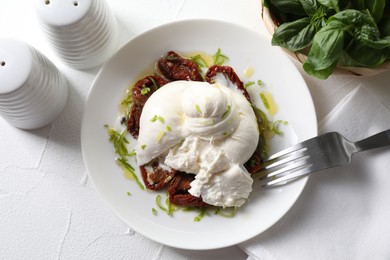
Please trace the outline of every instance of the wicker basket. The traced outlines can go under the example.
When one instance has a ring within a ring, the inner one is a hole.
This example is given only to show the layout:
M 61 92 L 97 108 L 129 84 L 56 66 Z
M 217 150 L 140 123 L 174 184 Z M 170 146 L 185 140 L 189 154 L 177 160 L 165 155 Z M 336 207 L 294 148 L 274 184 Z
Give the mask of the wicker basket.
M 342 75 L 366 76 L 371 76 L 390 70 L 390 62 L 387 62 L 374 68 L 360 67 L 338 67 L 334 70 L 333 74 Z M 262 5 L 262 10 L 261 15 L 264 23 L 267 29 L 272 36 L 277 28 L 276 20 L 268 8 Z M 301 53 L 291 51 L 283 48 L 283 49 L 289 56 L 303 64 L 307 60 L 307 56 Z

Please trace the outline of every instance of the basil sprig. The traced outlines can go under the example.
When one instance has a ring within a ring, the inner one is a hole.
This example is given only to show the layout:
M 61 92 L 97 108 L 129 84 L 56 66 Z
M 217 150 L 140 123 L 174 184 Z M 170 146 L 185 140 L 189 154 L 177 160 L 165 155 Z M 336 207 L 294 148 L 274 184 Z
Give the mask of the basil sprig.
M 336 66 L 353 67 L 374 67 L 390 60 L 390 2 L 385 0 L 296 0 L 292 1 L 280 0 L 263 0 L 281 23 L 273 35 L 272 44 L 288 49 L 295 52 L 300 52 L 307 55 L 308 59 L 303 65 L 304 70 L 309 74 L 321 79 L 326 79 L 332 74 Z

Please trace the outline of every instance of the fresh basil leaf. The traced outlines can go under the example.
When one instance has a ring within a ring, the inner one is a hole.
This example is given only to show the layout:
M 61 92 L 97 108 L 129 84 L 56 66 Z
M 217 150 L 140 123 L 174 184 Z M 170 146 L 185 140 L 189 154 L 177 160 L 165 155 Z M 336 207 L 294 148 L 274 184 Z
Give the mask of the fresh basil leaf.
M 303 49 L 311 45 L 313 38 L 317 31 L 315 24 L 310 24 L 310 18 L 306 17 L 293 22 L 283 24 L 277 28 L 273 36 L 272 40 L 272 44 L 286 48 L 292 51 L 298 51 Z
M 344 55 L 340 58 L 339 63 L 340 65 L 348 67 L 373 67 L 381 64 L 390 58 L 389 53 L 390 55 L 390 48 L 386 49 L 374 49 L 366 45 L 362 44 L 355 39 L 353 39 L 345 49 Z
M 362 26 L 361 31 L 356 38 L 360 41 L 359 42 L 371 48 L 376 49 L 382 49 L 389 48 L 390 46 L 390 36 L 382 37 L 384 38 L 379 38 L 379 31 L 376 27 L 374 28 L 371 26 L 364 25 L 366 26 Z
M 390 47 L 390 36 L 380 38 L 380 32 L 374 20 L 369 11 L 365 10 L 361 11 L 355 10 L 344 10 L 334 15 L 331 19 L 337 19 L 345 24 L 350 26 L 348 31 L 359 43 L 367 46 L 374 49 L 382 49 Z
M 346 25 L 350 25 L 350 29 L 353 30 L 359 30 L 359 26 L 360 27 L 366 23 L 368 23 L 374 26 L 375 26 L 375 23 L 370 15 L 367 11 L 361 11 L 352 9 L 348 9 L 337 13 L 333 15 L 330 19 L 334 19 L 338 20 L 342 22 Z
M 339 0 L 317 0 L 320 4 L 327 7 L 327 8 L 335 10 L 337 12 L 341 11 L 340 10 L 340 5 Z
M 327 15 L 327 11 L 328 11 L 327 7 L 324 6 L 320 6 L 316 12 L 315 12 L 313 16 L 311 16 L 311 23 L 313 23 L 317 24 L 317 30 L 318 30 L 322 27 L 326 25 Z
M 381 21 L 378 27 L 379 27 L 380 33 L 381 37 L 390 36 L 390 17 L 384 17 Z
M 368 8 L 376 23 L 380 23 L 379 22 L 382 18 L 383 17 L 386 4 L 388 1 L 384 0 L 378 0 L 374 1 L 370 1 L 368 2 L 372 5 Z
M 300 0 L 264 0 L 265 4 L 270 7 L 271 6 L 278 10 L 276 11 L 282 12 L 286 14 L 305 15 L 307 15 L 306 14 L 301 4 Z
M 324 69 L 315 69 L 313 65 L 309 62 L 311 61 L 308 61 L 303 64 L 303 66 L 304 70 L 310 75 L 323 80 L 327 79 L 333 72 L 335 67 L 336 67 L 337 63 L 336 63 L 329 67 Z
M 358 10 L 368 10 L 371 14 L 377 24 L 382 18 L 384 13 L 384 12 L 386 4 L 386 0 L 352 0 L 353 7 L 357 9 Z
M 300 0 L 301 3 L 306 13 L 309 17 L 312 17 L 317 11 L 319 7 L 317 0 Z
M 304 70 L 309 74 L 321 79 L 325 79 L 329 77 L 332 73 L 337 64 L 338 60 L 342 54 L 345 36 L 345 32 L 348 27 L 343 23 L 337 19 L 333 19 L 315 35 L 308 57 L 307 61 L 303 65 Z

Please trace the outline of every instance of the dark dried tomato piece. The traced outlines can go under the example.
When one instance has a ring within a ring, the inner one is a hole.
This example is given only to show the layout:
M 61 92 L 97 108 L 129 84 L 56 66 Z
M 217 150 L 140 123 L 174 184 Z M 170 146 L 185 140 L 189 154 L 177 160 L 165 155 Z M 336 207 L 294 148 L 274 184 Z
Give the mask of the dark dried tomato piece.
M 203 202 L 202 198 L 191 195 L 188 191 L 191 188 L 190 183 L 194 180 L 195 176 L 192 174 L 188 174 L 183 172 L 179 172 L 172 180 L 170 184 L 168 189 L 169 197 L 170 202 L 176 205 L 194 207 L 206 207 L 211 205 Z
M 159 190 L 165 187 L 172 179 L 176 175 L 177 171 L 173 169 L 169 170 L 166 170 L 160 167 L 157 159 L 150 161 L 147 165 L 140 166 L 141 174 L 146 187 L 151 190 Z
M 169 82 L 160 76 L 154 75 L 150 75 L 136 82 L 132 89 L 133 103 L 127 124 L 127 128 L 130 133 L 134 138 L 138 139 L 139 130 L 139 126 L 141 113 L 144 106 L 149 97 L 159 88 Z
M 222 73 L 229 81 L 236 85 L 238 89 L 239 89 L 249 102 L 250 102 L 250 97 L 246 89 L 245 88 L 243 83 L 235 72 L 233 68 L 229 66 L 212 65 L 207 72 L 205 77 L 207 82 L 211 83 L 211 84 L 215 83 L 215 77 L 216 77 L 218 73 Z
M 262 166 L 262 160 L 259 152 L 258 154 L 256 150 L 253 155 L 251 157 L 244 165 L 244 166 L 247 170 L 249 173 L 253 174 L 261 170 Z
M 174 81 L 178 80 L 197 81 L 205 81 L 199 71 L 199 69 L 196 63 L 190 60 L 183 57 L 177 53 L 173 51 L 168 51 L 163 57 L 158 60 L 157 64 L 160 71 L 167 79 Z

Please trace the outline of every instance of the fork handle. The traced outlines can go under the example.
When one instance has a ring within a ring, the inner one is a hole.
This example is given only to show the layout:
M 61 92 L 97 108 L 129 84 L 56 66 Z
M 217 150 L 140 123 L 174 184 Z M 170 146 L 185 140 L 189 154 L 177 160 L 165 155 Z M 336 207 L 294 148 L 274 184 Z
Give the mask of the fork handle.
M 390 129 L 384 131 L 369 137 L 357 142 L 355 142 L 356 147 L 358 151 L 362 151 L 377 148 L 388 146 L 390 145 Z

